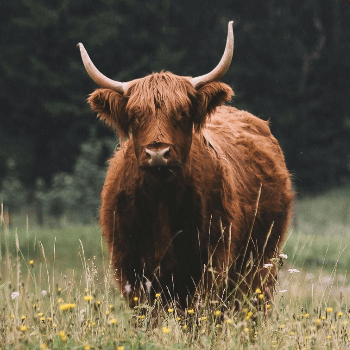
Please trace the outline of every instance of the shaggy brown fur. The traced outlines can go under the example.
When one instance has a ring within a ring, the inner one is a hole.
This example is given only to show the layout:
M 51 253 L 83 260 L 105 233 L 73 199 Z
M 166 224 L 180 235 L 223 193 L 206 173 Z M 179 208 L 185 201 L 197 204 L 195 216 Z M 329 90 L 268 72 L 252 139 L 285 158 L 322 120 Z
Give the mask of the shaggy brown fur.
M 262 265 L 277 256 L 288 225 L 293 196 L 290 177 L 285 165 L 284 157 L 277 141 L 270 133 L 268 123 L 248 113 L 231 107 L 219 106 L 230 99 L 233 93 L 230 87 L 220 82 L 212 82 L 195 91 L 187 79 L 167 72 L 156 73 L 134 82 L 123 95 L 107 89 L 97 89 L 88 99 L 93 111 L 110 126 L 124 136 L 129 135 L 130 139 L 111 158 L 102 194 L 101 221 L 104 235 L 108 243 L 117 280 L 124 295 L 128 294 L 129 286 L 132 291 L 129 297 L 140 294 L 145 282 L 152 282 L 149 298 L 160 291 L 165 299 L 176 299 L 183 308 L 193 296 L 200 281 L 208 288 L 215 286 L 239 298 L 258 287 L 268 292 L 273 288 L 275 273 L 273 268 L 269 277 Z M 168 166 L 160 168 L 148 166 L 145 147 L 164 145 L 169 147 Z

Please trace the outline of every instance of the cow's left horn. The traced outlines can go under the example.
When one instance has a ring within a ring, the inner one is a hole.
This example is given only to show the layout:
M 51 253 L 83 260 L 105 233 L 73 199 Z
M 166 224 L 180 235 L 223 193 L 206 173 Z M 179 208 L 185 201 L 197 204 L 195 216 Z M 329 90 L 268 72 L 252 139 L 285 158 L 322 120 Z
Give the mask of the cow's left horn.
M 93 81 L 98 85 L 103 88 L 107 88 L 112 89 L 122 94 L 124 94 L 127 87 L 130 82 L 123 82 L 115 81 L 103 75 L 95 66 L 92 62 L 89 56 L 82 43 L 78 43 L 77 46 L 79 47 L 83 63 L 87 72 Z
M 220 80 L 225 74 L 229 68 L 232 60 L 233 54 L 234 43 L 233 28 L 233 21 L 230 21 L 228 25 L 228 32 L 225 50 L 223 55 L 218 65 L 210 72 L 204 75 L 197 77 L 192 78 L 191 81 L 192 85 L 196 88 L 198 88 L 203 85 L 210 82 Z

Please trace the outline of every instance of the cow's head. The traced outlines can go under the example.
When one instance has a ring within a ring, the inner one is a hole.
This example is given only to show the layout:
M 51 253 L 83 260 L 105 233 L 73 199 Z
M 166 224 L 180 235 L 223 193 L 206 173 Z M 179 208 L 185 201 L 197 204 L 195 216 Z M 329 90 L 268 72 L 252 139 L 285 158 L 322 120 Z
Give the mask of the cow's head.
M 218 81 L 228 70 L 233 54 L 233 36 L 232 23 L 230 21 L 225 52 L 217 67 L 208 74 L 194 78 L 177 76 L 169 72 L 154 73 L 143 78 L 123 83 L 109 79 L 99 72 L 90 59 L 82 44 L 79 44 L 84 65 L 91 78 L 101 87 L 92 93 L 88 100 L 92 110 L 124 139 L 131 136 L 139 166 L 143 169 L 156 173 L 169 171 L 173 172 L 185 164 L 191 147 L 193 132 L 198 132 L 205 123 L 209 115 L 220 105 L 229 100 L 233 94 L 232 89 L 227 85 Z

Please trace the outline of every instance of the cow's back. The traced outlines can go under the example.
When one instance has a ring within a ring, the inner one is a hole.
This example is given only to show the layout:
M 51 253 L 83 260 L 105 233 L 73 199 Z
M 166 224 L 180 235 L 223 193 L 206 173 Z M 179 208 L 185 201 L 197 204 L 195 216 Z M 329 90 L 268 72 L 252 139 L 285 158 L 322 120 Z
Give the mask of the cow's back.
M 250 256 L 260 259 L 260 264 L 276 256 L 288 226 L 293 197 L 292 185 L 282 152 L 278 142 L 271 133 L 268 123 L 247 112 L 225 106 L 218 109 L 209 122 L 203 132 L 204 139 L 215 151 L 223 173 L 222 200 L 227 214 L 231 223 L 233 245 L 231 251 L 233 260 L 236 260 L 236 267 L 246 264 L 246 259 Z

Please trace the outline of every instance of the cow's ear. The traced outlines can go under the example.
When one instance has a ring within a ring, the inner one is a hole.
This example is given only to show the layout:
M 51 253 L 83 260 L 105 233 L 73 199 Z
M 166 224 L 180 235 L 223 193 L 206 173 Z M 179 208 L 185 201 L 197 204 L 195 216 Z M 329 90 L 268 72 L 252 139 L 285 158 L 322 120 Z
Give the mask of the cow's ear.
M 230 101 L 234 93 L 232 89 L 226 84 L 219 82 L 213 82 L 205 85 L 198 90 L 196 96 L 196 110 L 194 121 L 196 129 L 199 130 L 205 123 L 207 119 L 215 110 L 218 106 L 222 105 L 226 102 Z
M 120 136 L 124 138 L 128 136 L 129 128 L 129 124 L 125 109 L 127 98 L 119 93 L 110 89 L 97 89 L 91 94 L 87 100 L 89 104 L 92 111 L 97 113 L 98 117 L 106 123 L 113 131 L 117 132 Z

